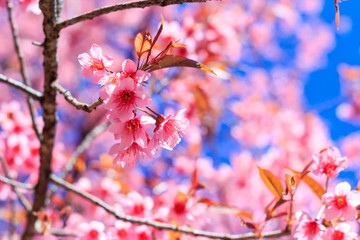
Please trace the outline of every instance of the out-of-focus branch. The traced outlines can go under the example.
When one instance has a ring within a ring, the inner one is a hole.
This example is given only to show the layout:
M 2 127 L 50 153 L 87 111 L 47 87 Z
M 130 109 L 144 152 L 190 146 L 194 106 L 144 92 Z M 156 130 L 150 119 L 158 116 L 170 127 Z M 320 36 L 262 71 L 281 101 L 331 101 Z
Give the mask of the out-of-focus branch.
M 61 229 L 50 229 L 50 234 L 58 237 L 76 237 L 78 236 L 76 232 L 71 232 L 65 231 Z
M 103 100 L 100 98 L 91 104 L 90 105 L 85 103 L 80 102 L 75 98 L 72 96 L 70 92 L 63 87 L 57 82 L 52 83 L 52 87 L 56 89 L 59 93 L 61 93 L 67 101 L 78 109 L 90 113 L 103 103 Z
M 30 212 L 32 209 L 31 203 L 28 200 L 23 193 L 19 191 L 17 187 L 11 184 L 13 190 L 16 194 L 19 200 L 24 207 L 27 212 Z M 11 178 L 7 164 L 2 154 L 0 154 L 0 161 L 6 177 L 7 178 L 11 180 L 13 179 Z
M 92 129 L 84 138 L 70 159 L 65 167 L 62 177 L 64 179 L 67 175 L 73 168 L 76 162 L 82 153 L 87 149 L 94 138 L 103 132 L 109 127 L 110 123 L 108 122 L 104 122 Z
M 72 18 L 61 22 L 56 24 L 56 28 L 59 32 L 62 29 L 71 25 L 103 15 L 113 12 L 129 9 L 136 8 L 144 8 L 152 6 L 159 6 L 164 7 L 170 5 L 180 4 L 185 3 L 193 3 L 200 2 L 215 1 L 213 0 L 140 0 L 140 1 L 121 3 L 115 4 L 117 5 L 107 6 L 103 7 L 90 12 L 85 13 Z
M 30 184 L 19 182 L 7 177 L 1 176 L 0 174 L 0 181 L 2 182 L 10 185 L 17 188 L 30 189 L 30 190 L 34 189 L 34 186 Z
M 61 175 L 60 178 L 65 179 L 69 172 L 73 169 L 76 162 L 82 153 L 87 149 L 94 138 L 106 130 L 110 124 L 110 122 L 104 122 L 95 127 L 89 132 L 86 135 L 73 154 L 70 158 L 66 166 L 65 167 L 64 171 Z M 54 186 L 52 189 L 49 200 L 50 199 L 51 199 L 53 194 L 57 191 L 57 186 Z
M 93 195 L 83 191 L 78 188 L 72 184 L 58 177 L 51 173 L 50 177 L 51 181 L 58 185 L 63 187 L 86 199 L 90 201 L 96 205 L 102 208 L 110 214 L 123 221 L 129 222 L 134 224 L 145 225 L 153 227 L 160 230 L 166 230 L 179 232 L 190 235 L 196 236 L 200 236 L 214 239 L 235 240 L 253 239 L 266 238 L 275 238 L 288 235 L 290 234 L 290 231 L 285 231 L 280 230 L 269 232 L 262 233 L 261 235 L 255 233 L 237 234 L 229 234 L 212 232 L 194 229 L 189 227 L 183 226 L 178 226 L 166 223 L 149 220 L 143 218 L 135 217 L 119 213 L 115 209 L 105 202 L 99 198 Z
M 0 74 L 0 82 L 3 82 L 8 84 L 22 91 L 33 98 L 37 100 L 42 100 L 43 94 L 40 92 L 36 90 L 31 87 L 27 86 L 19 81 L 9 78 L 2 74 Z
M 31 85 L 26 73 L 23 55 L 20 49 L 20 45 L 18 36 L 18 32 L 16 24 L 13 16 L 12 9 L 12 3 L 9 1 L 7 1 L 7 8 L 9 17 L 9 21 L 11 28 L 16 54 L 17 54 L 20 65 L 20 71 L 23 81 L 25 85 L 31 87 Z M 35 110 L 34 103 L 33 99 L 28 96 L 27 98 L 27 102 L 31 117 L 32 121 L 33 128 L 39 140 L 41 139 L 41 135 L 37 126 L 35 119 Z

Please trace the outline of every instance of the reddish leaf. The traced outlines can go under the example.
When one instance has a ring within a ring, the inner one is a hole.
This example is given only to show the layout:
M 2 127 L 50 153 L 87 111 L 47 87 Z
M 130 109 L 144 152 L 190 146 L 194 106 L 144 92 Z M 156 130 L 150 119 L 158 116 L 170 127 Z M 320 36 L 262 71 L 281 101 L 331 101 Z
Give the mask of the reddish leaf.
M 326 192 L 320 183 L 308 175 L 306 174 L 300 179 L 305 182 L 305 184 L 309 186 L 312 191 L 321 199 L 322 195 Z M 300 172 L 290 169 L 290 170 L 296 174 L 300 174 Z
M 150 33 L 144 31 L 139 33 L 138 33 L 134 41 L 135 48 L 138 58 L 140 58 L 144 53 L 148 52 L 151 48 L 151 37 Z
M 253 215 L 250 211 L 240 210 L 241 211 L 237 212 L 235 216 L 245 218 L 249 218 L 247 219 L 253 220 Z
M 163 57 L 163 58 L 150 68 L 149 72 L 151 72 L 160 69 L 172 67 L 188 67 L 202 69 L 212 73 L 216 75 L 213 71 L 206 66 L 198 62 L 181 56 L 167 55 Z
M 275 196 L 275 197 L 280 198 L 284 195 L 283 194 L 284 191 L 280 181 L 274 174 L 267 170 L 263 169 L 258 166 L 260 176 L 262 180 L 267 187 Z

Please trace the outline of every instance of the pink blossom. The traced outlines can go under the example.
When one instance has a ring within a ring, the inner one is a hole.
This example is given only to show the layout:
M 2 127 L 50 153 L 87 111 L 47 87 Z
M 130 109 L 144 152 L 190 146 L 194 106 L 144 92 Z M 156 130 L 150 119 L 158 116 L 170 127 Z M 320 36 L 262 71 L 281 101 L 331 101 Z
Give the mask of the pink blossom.
M 89 240 L 105 240 L 106 238 L 106 236 L 104 232 L 105 228 L 105 225 L 101 222 L 97 221 L 93 221 L 89 223 L 84 222 L 79 224 L 78 228 L 80 232 L 80 239 Z
M 359 239 L 358 235 L 354 232 L 350 232 L 351 228 L 351 226 L 347 223 L 343 222 L 336 226 L 334 229 L 328 228 L 325 232 L 323 236 L 323 240 L 355 240 Z
M 339 172 L 346 168 L 347 166 L 347 158 L 345 157 L 341 157 L 340 151 L 337 148 L 333 147 L 323 149 L 319 154 L 314 154 L 312 158 L 313 162 L 313 166 L 312 171 L 316 174 L 320 175 L 324 174 L 328 177 L 330 178 L 334 178 L 338 176 Z
M 317 221 L 312 219 L 309 215 L 301 211 L 296 213 L 296 218 L 298 222 L 298 223 L 293 226 L 292 229 L 292 235 L 295 239 L 302 240 L 322 240 L 323 231 L 325 230 L 325 227 Z
M 179 134 L 185 130 L 189 123 L 189 120 L 184 116 L 186 109 L 183 109 L 178 111 L 175 115 L 170 115 L 166 117 L 160 114 L 156 120 L 156 126 L 153 137 L 150 144 L 153 150 L 158 146 L 162 147 L 166 149 L 171 150 L 181 141 Z
M 123 62 L 122 67 L 122 72 L 121 74 L 122 78 L 132 77 L 136 82 L 136 83 L 140 83 L 145 81 L 149 79 L 151 75 L 147 72 L 141 70 L 137 70 L 137 66 L 136 65 L 132 60 L 128 59 L 127 59 Z
M 118 143 L 117 143 L 111 147 L 110 151 L 109 151 L 111 155 L 115 155 L 115 157 L 113 161 L 114 164 L 119 164 L 123 167 L 131 165 L 133 165 L 139 158 L 144 159 L 150 159 L 152 156 L 148 148 L 143 148 L 140 146 L 135 142 L 133 142 L 131 146 L 122 151 L 121 152 L 122 146 Z
M 144 124 L 145 124 L 153 119 L 152 118 L 144 116 L 142 117 L 136 117 L 125 122 L 116 122 L 111 125 L 109 129 L 110 132 L 114 133 L 115 139 L 120 139 L 120 142 L 118 148 L 119 151 L 122 151 L 130 147 L 134 142 L 138 144 L 141 147 L 146 149 L 147 145 L 148 136 L 143 125 Z M 152 122 L 155 123 L 155 121 Z
M 93 80 L 93 83 L 98 84 L 100 79 L 104 76 L 105 76 L 107 72 L 107 68 L 111 66 L 113 62 L 112 58 L 108 56 L 103 56 L 102 51 L 102 50 L 98 45 L 94 44 L 93 44 L 90 50 L 90 55 L 87 53 L 83 53 L 78 56 L 78 60 L 82 67 L 82 75 L 87 78 L 91 78 L 95 73 L 95 76 Z
M 356 191 L 351 191 L 351 187 L 349 183 L 343 182 L 338 184 L 335 188 L 335 194 L 329 193 L 325 193 L 322 197 L 322 203 L 326 204 L 326 208 L 324 212 L 326 220 L 331 220 L 342 216 L 345 220 L 351 221 L 355 220 L 357 213 L 356 208 L 360 203 L 360 192 Z
M 128 120 L 133 117 L 133 112 L 136 107 L 143 107 L 147 105 L 151 102 L 151 97 L 147 96 L 142 86 L 137 86 L 131 78 L 127 78 L 122 80 L 120 85 L 115 88 L 109 97 L 109 98 L 104 100 L 106 109 L 111 110 L 108 115 L 115 115 L 120 121 L 124 121 Z

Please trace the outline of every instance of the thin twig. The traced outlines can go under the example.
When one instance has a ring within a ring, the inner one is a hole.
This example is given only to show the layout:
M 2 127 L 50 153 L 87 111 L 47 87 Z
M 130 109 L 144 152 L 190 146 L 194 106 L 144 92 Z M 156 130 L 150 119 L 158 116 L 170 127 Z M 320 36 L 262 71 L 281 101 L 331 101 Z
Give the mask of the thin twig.
M 23 81 L 25 85 L 31 87 L 31 84 L 27 76 L 22 52 L 20 48 L 20 46 L 17 27 L 13 16 L 12 9 L 12 3 L 9 1 L 7 1 L 7 8 L 9 17 L 9 21 L 11 28 L 16 54 L 17 54 L 20 65 L 20 71 Z M 27 103 L 30 113 L 32 121 L 33 128 L 39 140 L 41 139 L 41 135 L 35 120 L 35 110 L 34 103 L 33 99 L 28 96 L 27 99 Z
M 103 122 L 95 127 L 86 135 L 73 154 L 70 158 L 67 164 L 64 169 L 64 171 L 61 175 L 60 178 L 65 179 L 69 172 L 73 169 L 76 162 L 82 153 L 87 149 L 94 138 L 106 130 L 110 124 L 110 122 Z M 57 191 L 57 186 L 53 186 L 53 187 L 49 196 L 49 199 L 52 199 L 53 194 Z
M 102 208 L 110 214 L 121 220 L 135 224 L 151 226 L 152 227 L 161 230 L 166 230 L 179 232 L 195 236 L 200 236 L 214 239 L 239 240 L 248 239 L 271 238 L 277 238 L 283 236 L 289 235 L 291 231 L 284 231 L 280 230 L 269 232 L 263 233 L 260 235 L 255 233 L 237 234 L 231 234 L 211 232 L 207 231 L 199 230 L 184 226 L 178 226 L 170 224 L 146 219 L 127 215 L 118 212 L 112 207 L 108 204 L 99 198 L 89 193 L 82 191 L 72 184 L 58 177 L 51 173 L 50 177 L 51 181 L 58 185 L 63 187 L 86 199 L 90 201 L 96 205 Z
M 19 188 L 27 189 L 32 190 L 34 189 L 34 186 L 31 184 L 19 182 L 7 177 L 1 176 L 0 174 L 0 181 L 4 183 L 8 184 L 14 187 Z
M 140 1 L 121 3 L 115 5 L 103 7 L 90 12 L 85 13 L 64 21 L 56 24 L 56 28 L 59 32 L 62 29 L 71 25 L 103 15 L 113 12 L 129 9 L 136 8 L 144 8 L 152 6 L 159 6 L 164 7 L 170 5 L 180 4 L 185 3 L 193 3 L 200 2 L 215 1 L 213 0 L 140 0 Z
M 19 81 L 9 78 L 4 75 L 0 73 L 0 82 L 3 82 L 8 84 L 22 91 L 33 98 L 37 100 L 42 100 L 43 94 L 40 92 L 36 90 L 31 87 L 27 86 Z
M 51 235 L 57 236 L 60 237 L 78 237 L 77 233 L 75 232 L 63 231 L 65 230 L 59 229 L 50 229 L 49 231 Z
M 67 175 L 73 168 L 76 162 L 82 153 L 87 149 L 94 138 L 103 132 L 109 127 L 110 123 L 111 122 L 104 122 L 99 125 L 98 125 L 89 132 L 84 138 L 73 154 L 65 167 L 62 177 L 64 179 Z
M 32 207 L 30 203 L 23 193 L 19 191 L 17 187 L 11 184 L 13 190 L 16 194 L 19 200 L 22 204 L 28 213 L 29 212 L 32 210 Z M 12 180 L 11 175 L 10 177 L 9 169 L 5 160 L 2 154 L 0 154 L 0 161 L 6 177 L 11 180 Z
M 56 89 L 58 92 L 62 94 L 67 101 L 78 109 L 90 113 L 103 103 L 103 100 L 100 98 L 91 104 L 90 105 L 85 103 L 80 102 L 75 98 L 72 96 L 70 92 L 63 87 L 57 82 L 52 83 L 52 87 Z

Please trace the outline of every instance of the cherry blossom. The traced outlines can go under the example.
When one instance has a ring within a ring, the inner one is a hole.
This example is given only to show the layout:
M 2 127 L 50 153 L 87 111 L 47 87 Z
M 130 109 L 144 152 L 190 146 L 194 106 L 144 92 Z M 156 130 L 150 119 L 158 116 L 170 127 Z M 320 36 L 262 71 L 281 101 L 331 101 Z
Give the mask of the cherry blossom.
M 348 223 L 344 222 L 342 222 L 332 229 L 333 228 L 327 228 L 323 236 L 323 239 L 326 240 L 358 240 L 359 238 L 359 236 L 354 232 L 349 232 L 351 231 L 351 227 Z
M 323 175 L 325 175 L 330 178 L 334 178 L 338 176 L 339 172 L 346 168 L 347 166 L 347 158 L 345 157 L 341 157 L 340 150 L 334 147 L 324 148 L 319 154 L 314 154 L 312 158 L 314 162 L 313 165 L 312 171 L 316 174 Z
M 118 86 L 114 89 L 109 98 L 105 100 L 105 108 L 110 110 L 109 115 L 115 115 L 121 121 L 125 121 L 131 119 L 133 116 L 133 112 L 136 107 L 142 107 L 147 106 L 151 101 L 151 97 L 147 96 L 142 86 L 137 86 L 134 82 L 134 80 L 130 78 L 125 78 L 127 79 L 122 80 L 120 86 Z
M 132 60 L 128 59 L 127 59 L 123 62 L 122 67 L 121 77 L 124 78 L 130 77 L 134 79 L 136 83 L 141 83 L 148 80 L 150 77 L 151 76 L 150 73 L 141 70 L 137 70 L 136 65 Z
M 78 56 L 78 60 L 82 67 L 82 75 L 87 78 L 91 78 L 95 74 L 93 81 L 96 84 L 100 83 L 100 79 L 107 73 L 107 68 L 111 66 L 113 62 L 112 58 L 107 56 L 103 56 L 102 51 L 102 50 L 98 45 L 94 44 L 93 44 L 90 50 L 90 55 L 87 53 L 83 53 Z
M 323 233 L 325 229 L 325 226 L 324 226 L 317 221 L 313 219 L 307 214 L 303 212 L 297 212 L 296 215 L 297 222 L 292 228 L 292 235 L 295 239 L 302 240 L 322 240 L 323 238 Z
M 354 221 L 357 215 L 356 208 L 360 203 L 360 192 L 356 191 L 351 191 L 351 187 L 349 183 L 343 182 L 336 185 L 334 194 L 330 193 L 326 193 L 322 196 L 322 200 L 325 205 L 326 203 L 326 208 L 324 212 L 325 214 L 325 218 L 329 220 L 333 220 L 333 219 L 341 217 L 348 221 Z
M 156 127 L 154 131 L 154 134 L 151 140 L 151 145 L 153 149 L 159 146 L 169 150 L 172 150 L 181 140 L 179 134 L 183 132 L 189 124 L 189 120 L 185 116 L 186 108 L 178 111 L 175 115 L 170 115 L 166 117 L 162 115 L 159 115 L 156 120 Z

